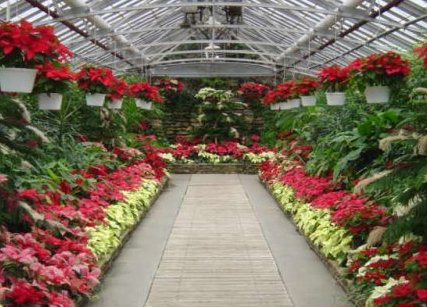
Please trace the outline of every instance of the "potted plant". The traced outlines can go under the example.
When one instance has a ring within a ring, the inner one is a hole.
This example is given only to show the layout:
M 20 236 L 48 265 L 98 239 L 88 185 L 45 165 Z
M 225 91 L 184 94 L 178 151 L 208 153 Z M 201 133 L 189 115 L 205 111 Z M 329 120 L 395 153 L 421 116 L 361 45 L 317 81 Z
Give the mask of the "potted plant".
M 73 55 L 65 46 L 61 44 L 55 35 L 53 27 L 47 26 L 33 27 L 32 24 L 26 21 L 22 21 L 19 23 L 4 22 L 0 24 L 0 87 L 3 92 L 10 92 L 29 93 L 32 91 L 37 72 L 34 66 L 50 61 L 62 61 L 67 59 Z
M 140 108 L 150 110 L 152 106 L 152 102 L 163 103 L 164 100 L 162 96 L 160 95 L 158 87 L 154 86 L 147 82 L 138 82 L 140 83 L 135 83 L 129 86 L 129 94 L 135 98 L 136 105 Z
M 267 92 L 262 101 L 262 104 L 268 106 L 270 106 L 270 109 L 274 111 L 279 111 L 280 109 L 280 105 L 278 102 L 279 97 L 278 96 L 279 93 L 274 89 L 272 89 Z
M 284 83 L 287 84 L 288 84 L 289 90 L 288 98 L 285 109 L 290 109 L 299 108 L 301 104 L 299 89 L 298 90 L 297 84 L 295 80 L 291 80 Z
M 348 65 L 348 69 L 351 82 L 358 88 L 364 91 L 365 96 L 368 103 L 388 103 L 390 95 L 390 87 L 394 87 L 399 85 L 403 79 L 410 71 L 408 62 L 395 52 L 388 52 L 386 53 L 378 53 L 372 54 L 364 58 L 358 58 Z
M 107 96 L 108 104 L 108 108 L 111 109 L 121 109 L 123 100 L 123 96 L 127 93 L 128 89 L 128 85 L 126 83 L 123 79 L 115 79 L 110 92 Z
M 160 79 L 154 84 L 160 88 L 161 95 L 168 98 L 171 98 L 175 96 L 184 90 L 184 85 L 182 81 L 175 79 Z
M 316 100 L 315 93 L 317 89 L 320 85 L 319 81 L 313 78 L 308 77 L 304 77 L 304 78 L 297 80 L 295 84 L 296 88 L 296 91 L 300 94 L 301 104 L 304 106 L 313 106 L 316 104 Z
M 239 95 L 243 98 L 244 102 L 254 103 L 255 102 L 259 102 L 267 93 L 270 89 L 271 88 L 267 85 L 259 83 L 251 82 L 246 82 L 241 85 L 238 91 Z
M 39 95 L 38 96 L 39 109 L 44 110 L 61 110 L 62 95 L 70 89 L 76 76 L 67 64 L 59 62 L 48 62 L 44 64 L 35 66 L 38 71 L 34 89 L 34 93 Z
M 345 101 L 345 94 L 343 91 L 347 83 L 348 79 L 348 74 L 347 69 L 341 67 L 337 65 L 331 65 L 333 66 L 328 66 L 322 69 L 318 74 L 322 88 L 324 88 L 327 92 L 326 94 L 327 104 L 333 106 L 344 105 Z
M 105 99 L 106 95 L 111 91 L 111 88 L 114 84 L 116 79 L 112 72 L 109 68 L 86 66 L 82 67 L 77 76 L 78 87 L 86 93 L 86 102 L 88 106 L 103 106 Z

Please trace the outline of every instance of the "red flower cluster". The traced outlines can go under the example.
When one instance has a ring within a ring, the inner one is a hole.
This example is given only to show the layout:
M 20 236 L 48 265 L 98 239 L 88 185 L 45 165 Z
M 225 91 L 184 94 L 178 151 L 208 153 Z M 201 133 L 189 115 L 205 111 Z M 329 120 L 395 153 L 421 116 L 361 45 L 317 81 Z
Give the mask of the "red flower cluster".
M 320 85 L 319 81 L 316 79 L 308 77 L 303 78 L 295 81 L 295 91 L 299 96 L 308 95 L 313 95 L 316 90 Z
M 347 68 L 343 68 L 337 65 L 334 65 L 325 67 L 320 71 L 317 74 L 320 80 L 320 82 L 325 89 L 332 89 L 337 90 L 342 86 L 348 81 L 348 70 Z
M 280 177 L 280 181 L 285 184 L 290 186 L 294 189 L 296 193 L 296 197 L 301 198 L 309 202 L 328 191 L 330 191 L 334 186 L 331 181 L 331 178 L 327 177 L 324 178 L 316 176 L 310 176 L 306 174 L 302 168 L 298 167 L 294 167 L 286 172 L 285 174 Z
M 65 64 L 58 62 L 47 62 L 42 65 L 36 65 L 35 67 L 38 71 L 37 78 L 35 84 L 35 92 L 42 93 L 62 93 L 66 91 L 71 85 L 72 81 L 76 79 L 76 73 L 72 72 L 69 66 Z
M 1 53 L 3 57 L 2 64 L 8 66 L 31 67 L 35 64 L 44 62 L 47 60 L 57 60 L 62 61 L 72 57 L 71 51 L 60 42 L 54 33 L 53 27 L 47 26 L 43 26 L 35 27 L 30 23 L 26 21 L 22 21 L 18 24 L 9 22 L 3 22 L 0 26 L 0 43 Z
M 107 96 L 112 100 L 114 101 L 115 100 L 121 99 L 128 91 L 128 86 L 126 82 L 122 79 L 120 79 L 116 78 L 113 83 Z
M 427 301 L 427 289 L 425 283 L 427 276 L 427 246 L 414 241 L 409 241 L 404 243 L 390 245 L 378 248 L 373 247 L 362 250 L 353 255 L 348 267 L 348 273 L 356 279 L 356 286 L 368 289 L 375 286 L 382 286 L 391 278 L 398 280 L 403 277 L 406 281 L 391 288 L 389 292 L 378 298 L 373 300 L 374 306 L 420 306 Z M 372 262 L 371 258 L 374 256 L 379 256 L 377 261 Z M 364 272 L 360 275 L 359 270 L 364 265 Z M 368 260 L 371 263 L 367 264 Z
M 422 45 L 416 48 L 414 48 L 414 52 L 417 54 L 419 59 L 423 60 L 423 64 L 426 69 L 427 67 L 427 42 L 424 42 Z
M 35 225 L 29 217 L 25 218 L 32 224 L 33 229 L 30 233 L 20 234 L 10 233 L 4 229 L 0 230 L 0 268 L 0 302 L 15 306 L 19 305 L 74 306 L 73 299 L 79 297 L 88 295 L 97 283 L 100 271 L 95 257 L 87 247 L 88 237 L 84 229 L 105 222 L 105 208 L 114 202 L 123 199 L 123 191 L 137 190 L 145 179 L 163 178 L 158 176 L 163 169 L 153 169 L 156 165 L 146 163 L 146 160 L 133 160 L 132 164 L 123 166 L 111 172 L 105 165 L 94 165 L 85 170 L 73 171 L 69 180 L 60 182 L 55 190 L 51 190 L 47 187 L 42 191 L 31 189 L 22 190 L 6 196 L 10 207 L 14 207 L 17 201 L 24 201 L 30 204 L 43 217 L 62 226 L 61 235 L 54 230 L 44 230 Z M 141 154 L 136 149 L 116 149 L 115 153 L 123 159 L 123 155 L 133 156 Z
M 129 92 L 131 96 L 137 98 L 146 100 L 158 103 L 163 103 L 164 101 L 163 97 L 160 95 L 158 87 L 154 86 L 147 82 L 138 82 L 140 83 L 135 83 L 130 85 L 129 88 Z
M 184 84 L 182 81 L 175 79 L 160 79 L 157 84 L 162 91 L 166 94 L 174 94 L 182 92 L 184 89 Z
M 269 90 L 271 90 L 269 86 L 264 84 L 252 82 L 246 82 L 248 83 L 243 83 L 240 87 L 238 92 L 244 99 L 252 101 L 255 100 L 259 100 L 264 97 Z
M 352 78 L 357 80 L 359 78 L 368 85 L 386 85 L 399 80 L 410 72 L 408 61 L 402 59 L 401 55 L 391 51 L 386 53 L 378 53 L 372 54 L 364 58 L 360 58 L 356 59 L 347 66 L 347 70 Z
M 88 93 L 102 93 L 106 94 L 110 92 L 111 88 L 115 85 L 116 79 L 112 72 L 110 68 L 94 67 L 83 67 L 77 75 L 77 79 L 79 88 Z

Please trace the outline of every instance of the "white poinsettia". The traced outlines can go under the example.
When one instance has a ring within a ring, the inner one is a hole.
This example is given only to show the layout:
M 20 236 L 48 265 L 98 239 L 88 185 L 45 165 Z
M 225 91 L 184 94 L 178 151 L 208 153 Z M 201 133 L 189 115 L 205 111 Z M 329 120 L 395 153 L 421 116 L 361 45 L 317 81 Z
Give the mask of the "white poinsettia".
M 373 307 L 374 305 L 374 300 L 378 298 L 382 297 L 388 294 L 392 288 L 396 286 L 396 285 L 408 283 L 410 281 L 406 280 L 403 276 L 398 280 L 397 280 L 393 278 L 389 278 L 385 285 L 375 287 L 366 301 L 365 306 L 368 307 Z

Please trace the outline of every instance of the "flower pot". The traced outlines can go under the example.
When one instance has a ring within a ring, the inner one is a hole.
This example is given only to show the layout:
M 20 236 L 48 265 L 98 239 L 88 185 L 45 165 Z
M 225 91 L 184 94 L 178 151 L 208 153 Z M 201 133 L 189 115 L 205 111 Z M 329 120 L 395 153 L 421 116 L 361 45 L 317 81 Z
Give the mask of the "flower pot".
M 297 108 L 299 108 L 300 104 L 300 99 L 291 99 L 285 102 L 281 102 L 280 105 L 280 110 L 287 110 Z
M 373 103 L 371 104 L 380 103 L 387 103 L 389 102 L 390 94 L 390 88 L 387 86 L 371 86 L 366 88 L 364 92 L 367 102 L 368 103 Z
M 147 101 L 140 99 L 135 99 L 137 107 L 144 109 L 149 110 L 152 108 L 152 103 L 151 101 Z
M 301 102 L 300 98 L 294 98 L 296 99 L 291 99 L 287 102 L 290 106 L 291 109 L 295 108 L 299 108 L 301 104 Z
M 280 105 L 279 103 L 275 103 L 270 105 L 270 109 L 275 111 L 280 110 Z
M 103 106 L 105 99 L 106 94 L 102 94 L 96 93 L 98 94 L 86 94 L 86 102 L 88 106 Z
M 327 104 L 331 106 L 335 106 L 344 105 L 346 100 L 345 93 L 343 92 L 334 92 L 332 93 L 326 93 Z
M 108 108 L 111 109 L 121 109 L 123 100 L 122 99 L 119 99 L 111 101 L 108 103 Z
M 303 106 L 315 106 L 316 104 L 316 98 L 313 94 L 313 96 L 301 96 L 302 107 Z
M 38 95 L 38 99 L 39 109 L 42 110 L 60 110 L 61 108 L 62 98 L 62 94 L 54 93 L 42 93 Z
M 33 89 L 37 73 L 37 69 L 15 68 L 0 68 L 0 83 L 1 91 L 6 92 L 31 93 Z

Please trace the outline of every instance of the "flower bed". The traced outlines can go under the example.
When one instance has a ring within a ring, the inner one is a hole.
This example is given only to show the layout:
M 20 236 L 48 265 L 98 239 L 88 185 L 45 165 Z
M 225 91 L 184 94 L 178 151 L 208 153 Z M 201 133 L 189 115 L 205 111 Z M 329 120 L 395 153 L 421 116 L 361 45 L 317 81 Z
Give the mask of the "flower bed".
M 306 174 L 299 162 L 289 160 L 284 156 L 278 155 L 275 160 L 267 161 L 260 165 L 260 178 L 275 197 L 283 211 L 289 215 L 300 231 L 304 235 L 321 257 L 325 260 L 357 305 L 376 306 L 423 306 L 427 300 L 427 252 L 427 247 L 421 244 L 419 238 L 413 237 L 404 239 L 400 242 L 389 246 L 373 247 L 362 244 L 370 232 L 377 226 L 386 225 L 390 217 L 383 207 L 360 195 L 339 189 L 339 185 L 332 182 L 331 178 L 312 176 Z
M 268 148 L 261 146 L 256 143 L 249 147 L 235 142 L 222 142 L 224 143 L 193 144 L 183 143 L 179 143 L 168 148 L 162 149 L 160 150 L 162 158 L 167 162 L 171 164 L 195 164 L 202 163 L 218 165 L 218 164 L 231 163 L 239 163 L 258 164 L 274 157 L 274 151 Z
M 117 149 L 116 154 L 119 159 L 127 158 L 128 162 L 112 171 L 104 165 L 94 165 L 84 170 L 75 171 L 75 181 L 61 181 L 59 190 L 53 191 L 46 186 L 43 190 L 29 189 L 21 190 L 17 194 L 1 195 L 8 198 L 11 205 L 24 204 L 33 210 L 35 216 L 27 218 L 32 227 L 27 233 L 14 233 L 2 228 L 0 233 L 1 237 L 0 260 L 2 269 L 0 273 L 0 302 L 5 306 L 29 305 L 52 306 L 74 306 L 76 302 L 84 301 L 90 296 L 102 273 L 101 269 L 108 269 L 108 264 L 128 234 L 149 206 L 164 182 L 164 170 L 154 170 L 147 159 L 137 159 L 135 150 Z M 81 189 L 80 197 L 75 197 L 71 194 L 77 189 Z

